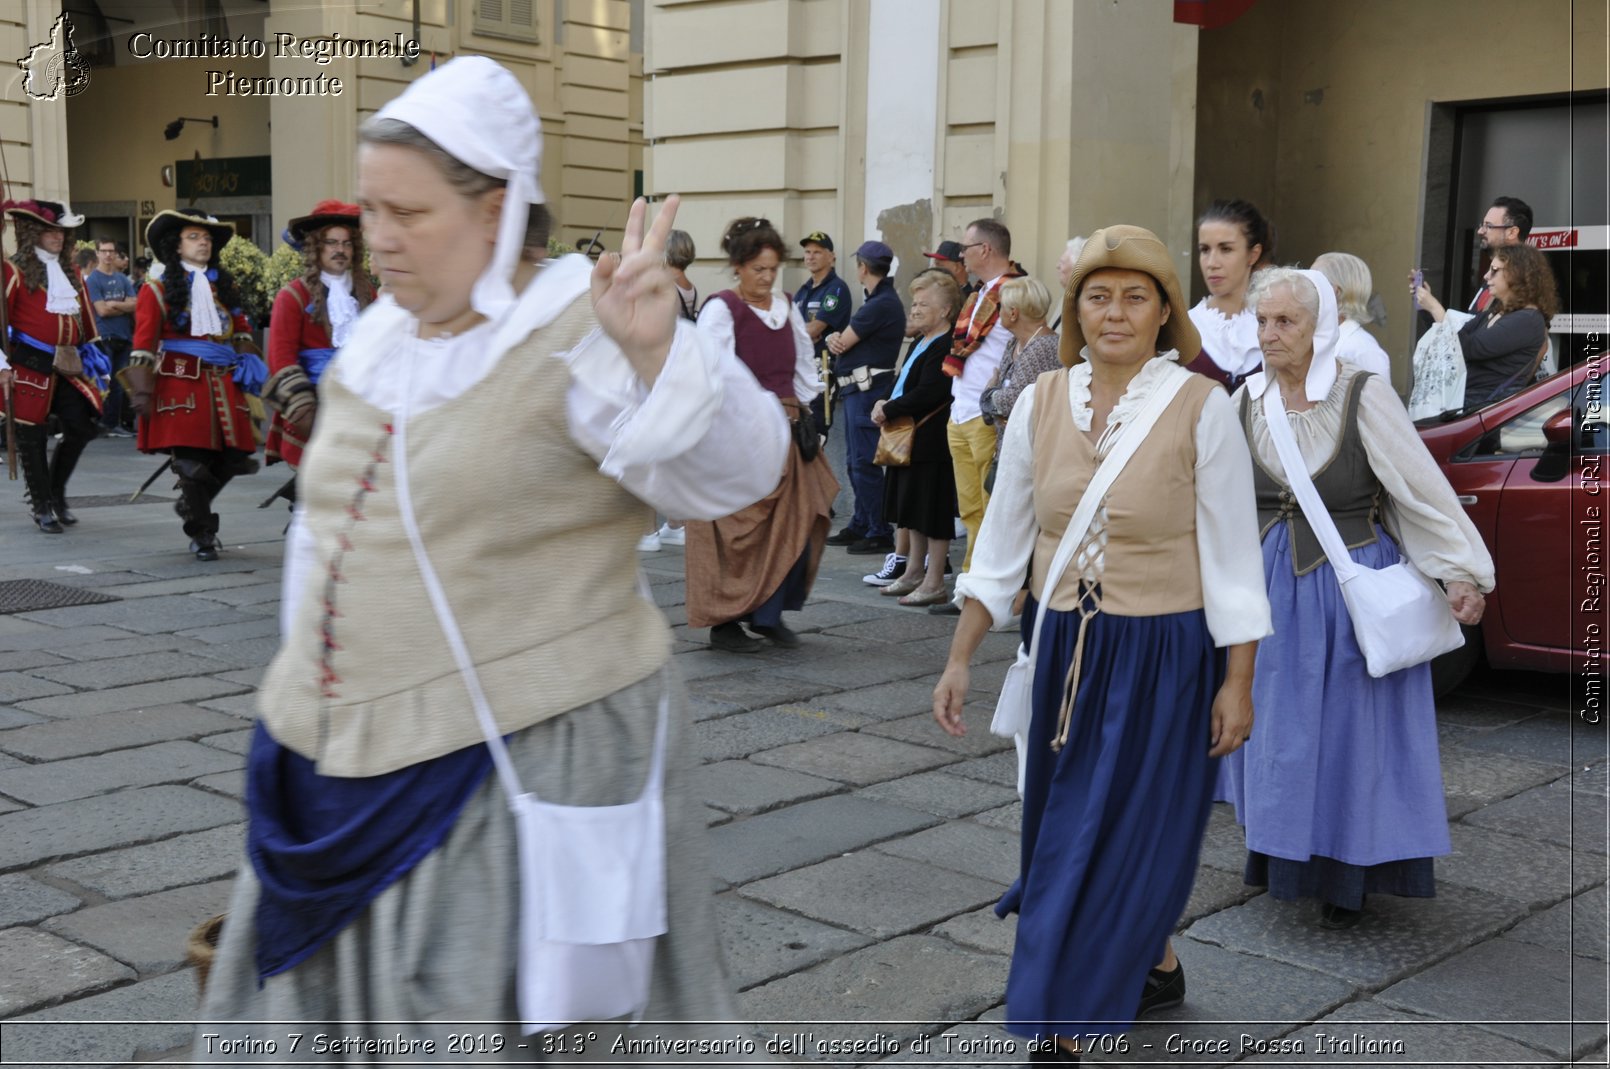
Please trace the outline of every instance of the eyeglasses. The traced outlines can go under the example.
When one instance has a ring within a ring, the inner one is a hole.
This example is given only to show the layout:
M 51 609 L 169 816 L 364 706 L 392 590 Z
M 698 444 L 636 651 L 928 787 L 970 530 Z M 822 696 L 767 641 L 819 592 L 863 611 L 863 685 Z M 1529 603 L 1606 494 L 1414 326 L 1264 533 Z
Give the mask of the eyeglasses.
M 320 242 L 321 246 L 326 249 L 334 250 L 339 249 L 353 250 L 356 246 L 352 240 L 333 240 L 327 239 Z
M 1495 224 L 1487 223 L 1485 220 L 1478 224 L 1476 228 L 1479 232 L 1492 231 L 1501 231 L 1506 230 L 1515 225 L 1511 223 Z
M 1485 271 L 1486 276 L 1493 276 L 1501 273 L 1505 270 L 1505 266 L 1495 261 L 1489 264 L 1489 268 Z
M 985 246 L 989 243 L 986 242 L 977 242 L 973 243 L 962 244 L 960 247 L 963 252 L 970 249 Z

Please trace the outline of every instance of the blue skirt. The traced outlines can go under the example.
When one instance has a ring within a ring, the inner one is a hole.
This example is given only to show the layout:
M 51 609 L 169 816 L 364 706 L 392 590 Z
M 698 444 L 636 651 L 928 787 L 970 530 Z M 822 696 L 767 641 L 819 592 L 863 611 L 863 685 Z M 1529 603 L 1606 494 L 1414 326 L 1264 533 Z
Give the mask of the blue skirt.
M 1433 894 L 1430 858 L 1450 851 L 1429 663 L 1415 666 L 1378 679 L 1369 676 L 1331 565 L 1327 563 L 1300 577 L 1293 574 L 1287 527 L 1281 523 L 1262 542 L 1275 633 L 1259 645 L 1253 691 L 1256 719 L 1249 743 L 1224 761 L 1222 782 L 1247 833 L 1250 877 L 1266 876 L 1272 894 L 1283 898 L 1311 896 L 1348 908 L 1358 908 L 1366 891 L 1423 896 Z M 1379 527 L 1377 543 L 1350 550 L 1351 559 L 1374 569 L 1399 561 L 1398 545 Z
M 1153 617 L 1122 617 L 1100 612 L 1089 623 L 1067 745 L 1057 754 L 1052 751 L 1063 685 L 1073 656 L 1079 623 L 1078 613 L 1049 612 L 1037 654 L 1023 809 L 1020 876 L 997 906 L 997 914 L 1020 914 L 1007 988 L 1007 1029 L 1028 1037 L 1122 1031 L 1133 1022 L 1149 969 L 1158 963 L 1191 891 L 1218 761 L 1208 757 L 1212 701 L 1224 676 L 1225 655 L 1215 648 L 1201 610 Z M 1037 607 L 1031 598 L 1022 616 L 1026 635 Z

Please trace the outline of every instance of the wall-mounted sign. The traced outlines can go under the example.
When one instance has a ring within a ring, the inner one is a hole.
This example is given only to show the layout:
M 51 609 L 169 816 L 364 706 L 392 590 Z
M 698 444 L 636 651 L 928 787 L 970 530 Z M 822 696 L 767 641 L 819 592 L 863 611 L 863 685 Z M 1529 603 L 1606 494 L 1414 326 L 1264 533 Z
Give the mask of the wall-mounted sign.
M 176 161 L 176 175 L 177 195 L 180 201 L 223 196 L 271 196 L 271 169 L 270 156 L 262 156 Z

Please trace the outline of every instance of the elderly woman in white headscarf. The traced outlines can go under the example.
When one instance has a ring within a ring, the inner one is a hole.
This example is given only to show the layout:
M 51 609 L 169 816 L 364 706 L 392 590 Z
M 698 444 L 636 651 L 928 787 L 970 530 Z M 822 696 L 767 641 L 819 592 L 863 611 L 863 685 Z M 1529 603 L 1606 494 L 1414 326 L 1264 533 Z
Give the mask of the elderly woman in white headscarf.
M 343 1022 L 341 1034 L 393 1045 L 354 1053 L 451 1056 L 457 1022 L 523 1022 L 525 1030 L 639 1014 L 658 1021 L 718 1021 L 734 1017 L 716 940 L 701 808 L 688 792 L 683 766 L 686 700 L 671 668 L 668 624 L 636 584 L 635 545 L 652 508 L 689 519 L 725 516 L 773 490 L 790 446 L 781 407 L 742 367 L 683 322 L 662 249 L 676 211 L 673 197 L 645 235 L 643 201 L 633 204 L 621 253 L 546 261 L 539 122 L 519 81 L 492 60 L 468 56 L 426 75 L 361 127 L 357 181 L 365 231 L 384 288 L 321 383 L 320 417 L 302 466 L 304 493 L 288 543 L 280 650 L 265 676 L 247 774 L 248 851 L 201 1010 L 206 1032 L 238 1037 L 251 1021 Z M 517 1024 L 480 1024 L 464 1056 L 530 1059 Z M 602 1036 L 587 1052 L 607 1048 L 616 1025 L 588 1025 Z M 520 909 L 535 891 L 545 910 Z
M 1247 883 L 1266 886 L 1277 899 L 1318 898 L 1323 926 L 1341 928 L 1358 923 L 1367 894 L 1433 895 L 1432 857 L 1450 852 L 1428 662 L 1376 678 L 1370 677 L 1333 569 L 1291 492 L 1264 415 L 1265 393 L 1273 389 L 1317 491 L 1355 562 L 1372 570 L 1391 566 L 1405 554 L 1423 573 L 1444 583 L 1449 610 L 1461 623 L 1476 624 L 1493 581 L 1492 559 L 1385 379 L 1336 358 L 1337 318 L 1331 283 L 1318 272 L 1275 268 L 1260 274 L 1251 293 L 1265 365 L 1232 397 L 1251 447 L 1267 584 L 1275 632 L 1258 647 L 1252 691 L 1258 717 L 1247 745 L 1224 762 L 1231 796 L 1248 839 Z

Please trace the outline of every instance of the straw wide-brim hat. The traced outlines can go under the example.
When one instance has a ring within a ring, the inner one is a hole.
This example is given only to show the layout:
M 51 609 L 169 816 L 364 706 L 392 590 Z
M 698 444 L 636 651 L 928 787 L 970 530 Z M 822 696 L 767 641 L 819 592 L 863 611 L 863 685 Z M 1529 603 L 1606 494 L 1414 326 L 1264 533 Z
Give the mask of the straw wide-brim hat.
M 214 252 L 220 251 L 235 233 L 234 224 L 220 221 L 204 212 L 166 209 L 156 215 L 148 225 L 145 236 L 146 244 L 153 249 L 157 248 L 160 241 L 167 236 L 190 226 L 204 227 L 212 237 Z
M 30 218 L 48 226 L 64 229 L 71 229 L 80 226 L 85 221 L 83 216 L 74 214 L 65 204 L 36 198 L 21 200 L 6 200 L 2 206 L 5 213 L 13 216 Z
M 287 230 L 294 244 L 300 245 L 310 233 L 331 225 L 340 225 L 356 230 L 360 227 L 361 210 L 357 205 L 327 198 L 317 203 L 309 214 L 289 221 Z
M 1170 309 L 1169 319 L 1160 328 L 1157 344 L 1159 351 L 1178 350 L 1181 363 L 1188 363 L 1201 353 L 1201 339 L 1188 314 L 1188 309 L 1167 247 L 1153 232 L 1138 226 L 1120 224 L 1097 230 L 1089 238 L 1074 265 L 1064 296 L 1060 350 L 1061 363 L 1070 367 L 1083 361 L 1081 352 L 1087 343 L 1077 316 L 1077 295 L 1084 279 L 1094 272 L 1106 268 L 1134 270 L 1148 274 L 1158 283 L 1167 299 Z

